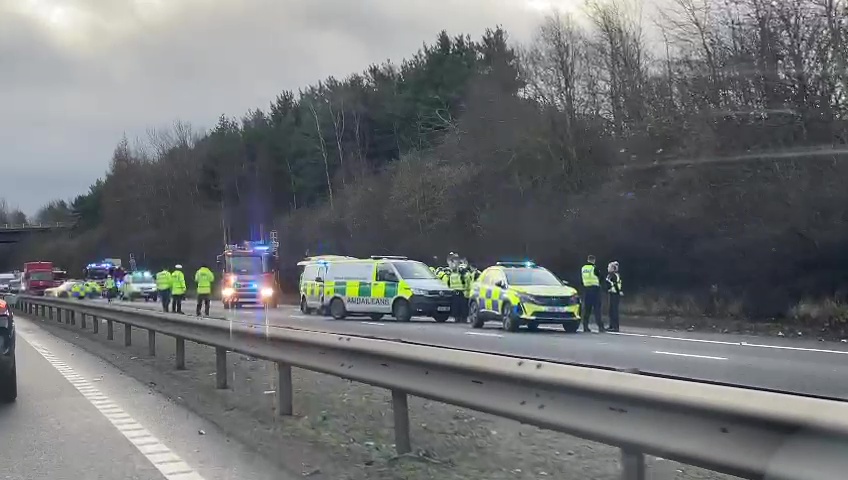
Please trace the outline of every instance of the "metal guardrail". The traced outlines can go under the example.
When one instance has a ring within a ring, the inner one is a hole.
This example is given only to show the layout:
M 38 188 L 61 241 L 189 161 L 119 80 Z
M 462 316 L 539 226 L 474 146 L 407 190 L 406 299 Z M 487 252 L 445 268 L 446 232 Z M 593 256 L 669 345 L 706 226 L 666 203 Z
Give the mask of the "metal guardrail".
M 33 223 L 11 224 L 0 224 L 0 230 L 15 230 L 36 229 L 65 228 L 70 227 L 74 224 L 66 222 L 52 222 L 50 223 L 39 223 L 35 224 Z
M 227 352 L 236 352 L 275 362 L 278 371 L 275 408 L 278 415 L 292 415 L 292 366 L 350 379 L 391 390 L 396 448 L 400 455 L 411 451 L 407 395 L 414 395 L 507 418 L 622 448 L 622 479 L 644 480 L 646 453 L 746 478 L 776 480 L 844 480 L 848 467 L 848 403 L 748 389 L 652 377 L 634 373 L 604 370 L 385 340 L 278 327 L 258 327 L 215 319 L 201 319 L 77 301 L 41 297 L 17 296 L 9 299 L 18 311 L 47 321 L 52 320 L 87 328 L 86 317 L 93 317 L 92 330 L 98 334 L 101 319 L 106 319 L 108 339 L 113 340 L 113 322 L 124 324 L 124 344 L 131 345 L 133 328 L 147 330 L 150 355 L 156 355 L 156 333 L 176 338 L 176 369 L 185 369 L 185 340 L 216 348 L 216 387 L 227 388 Z

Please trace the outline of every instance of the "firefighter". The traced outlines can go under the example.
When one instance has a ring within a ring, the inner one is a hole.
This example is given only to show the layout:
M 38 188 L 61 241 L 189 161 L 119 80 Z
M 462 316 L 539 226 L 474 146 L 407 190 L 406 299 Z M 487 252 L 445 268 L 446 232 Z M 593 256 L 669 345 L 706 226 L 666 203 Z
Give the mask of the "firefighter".
M 182 307 L 182 302 L 187 288 L 184 274 L 182 271 L 182 265 L 176 264 L 173 272 L 171 272 L 171 295 L 172 299 L 171 312 L 174 313 L 183 314 Z
M 616 260 L 608 264 L 608 273 L 606 278 L 606 282 L 609 295 L 609 322 L 608 331 L 615 332 L 619 332 L 619 309 L 620 299 L 623 294 L 621 278 L 619 272 L 619 264 Z
M 163 311 L 167 313 L 169 310 L 169 306 L 171 299 L 171 274 L 166 267 L 157 273 L 155 278 L 157 290 L 157 293 L 161 301 Z
M 112 275 L 108 275 L 105 281 L 104 285 L 107 301 L 110 304 L 117 293 L 117 289 L 115 280 L 113 279 Z
M 582 267 L 581 272 L 581 277 L 584 290 L 583 317 L 582 316 L 583 332 L 590 332 L 589 323 L 589 318 L 594 312 L 595 322 L 597 325 L 599 332 L 604 332 L 604 328 L 601 316 L 601 308 L 600 273 L 596 266 L 596 259 L 594 255 L 587 256 L 587 264 Z
M 212 271 L 204 264 L 195 273 L 194 279 L 197 286 L 196 290 L 197 296 L 196 315 L 200 317 L 201 311 L 201 306 L 203 303 L 204 309 L 204 315 L 208 317 L 210 308 L 210 298 L 212 291 L 212 286 L 215 277 Z

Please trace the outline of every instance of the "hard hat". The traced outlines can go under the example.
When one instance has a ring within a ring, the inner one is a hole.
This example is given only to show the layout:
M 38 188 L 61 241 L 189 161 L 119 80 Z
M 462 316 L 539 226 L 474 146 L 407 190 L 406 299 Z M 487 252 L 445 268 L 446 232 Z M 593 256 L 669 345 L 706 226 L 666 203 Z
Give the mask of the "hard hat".
M 176 270 L 177 269 L 181 269 L 183 268 L 181 264 L 176 264 L 178 265 L 175 265 Z

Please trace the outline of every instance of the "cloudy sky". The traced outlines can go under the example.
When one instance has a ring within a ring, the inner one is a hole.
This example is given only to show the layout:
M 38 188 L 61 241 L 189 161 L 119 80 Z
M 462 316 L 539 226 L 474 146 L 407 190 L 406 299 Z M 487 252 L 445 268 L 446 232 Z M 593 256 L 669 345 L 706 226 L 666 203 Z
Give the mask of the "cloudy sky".
M 240 115 L 251 108 L 265 108 L 282 89 L 297 89 L 330 75 L 342 76 L 365 68 L 369 63 L 408 56 L 443 29 L 479 36 L 485 28 L 502 23 L 516 41 L 527 39 L 543 14 L 553 7 L 569 10 L 577 0 L 0 0 L 0 172 L 4 181 L 0 195 L 29 214 L 51 198 L 69 198 L 86 190 L 88 185 L 104 173 L 114 146 L 124 132 L 131 138 L 145 135 L 148 128 L 163 127 L 180 118 L 201 129 L 213 125 L 220 114 Z

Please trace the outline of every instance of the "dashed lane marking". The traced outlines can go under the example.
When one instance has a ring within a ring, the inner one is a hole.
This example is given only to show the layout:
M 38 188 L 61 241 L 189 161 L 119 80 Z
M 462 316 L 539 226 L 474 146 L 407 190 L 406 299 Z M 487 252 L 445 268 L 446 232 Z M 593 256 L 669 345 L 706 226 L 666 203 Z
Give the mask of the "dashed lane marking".
M 479 332 L 467 331 L 469 332 L 464 332 L 465 335 L 477 336 L 502 338 L 504 336 L 501 334 L 493 333 Z
M 727 357 L 723 357 L 700 355 L 671 352 L 659 351 L 655 351 L 652 353 L 664 355 L 677 356 L 691 358 L 695 358 L 713 360 L 727 360 Z
M 45 347 L 27 337 L 24 333 L 20 331 L 21 336 L 61 374 L 70 383 L 131 443 L 168 480 L 205 480 L 199 474 L 153 435 L 148 430 L 95 388 L 86 380 L 75 372 L 72 368 L 55 356 Z
M 382 326 L 386 326 L 385 325 L 384 323 L 373 322 L 363 321 L 365 322 L 360 322 L 364 325 Z

